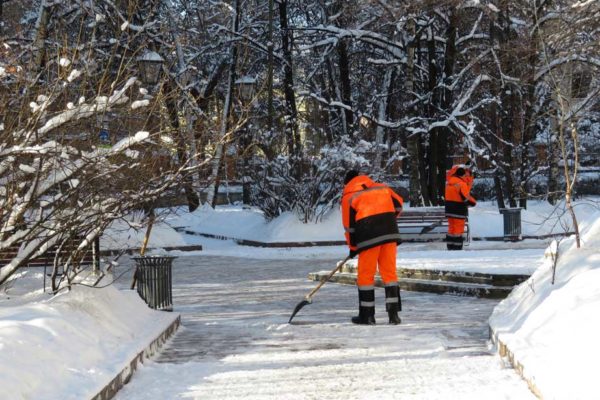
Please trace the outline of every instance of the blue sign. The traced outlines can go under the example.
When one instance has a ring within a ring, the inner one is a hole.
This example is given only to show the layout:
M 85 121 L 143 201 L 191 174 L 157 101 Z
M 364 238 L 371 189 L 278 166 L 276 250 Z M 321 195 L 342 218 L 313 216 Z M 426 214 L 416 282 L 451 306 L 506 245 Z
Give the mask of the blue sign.
M 99 133 L 99 138 L 101 142 L 108 142 L 109 140 L 109 133 L 107 129 L 101 129 Z

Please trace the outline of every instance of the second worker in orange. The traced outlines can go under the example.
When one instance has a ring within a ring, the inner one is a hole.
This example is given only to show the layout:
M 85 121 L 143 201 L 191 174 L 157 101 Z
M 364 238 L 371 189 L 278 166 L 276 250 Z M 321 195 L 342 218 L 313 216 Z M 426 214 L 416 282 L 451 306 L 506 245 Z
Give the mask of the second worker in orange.
M 464 239 L 465 223 L 468 218 L 468 208 L 476 205 L 476 200 L 470 193 L 473 183 L 473 177 L 470 171 L 464 166 L 455 166 L 447 173 L 447 180 L 445 190 L 445 213 L 448 220 L 448 232 L 446 237 L 447 247 L 448 250 L 462 250 Z

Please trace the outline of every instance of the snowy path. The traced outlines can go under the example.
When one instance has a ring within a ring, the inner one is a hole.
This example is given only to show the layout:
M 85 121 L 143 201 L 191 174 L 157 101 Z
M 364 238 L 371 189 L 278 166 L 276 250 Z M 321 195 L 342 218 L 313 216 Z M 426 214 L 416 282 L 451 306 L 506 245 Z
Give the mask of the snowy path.
M 377 291 L 377 318 L 380 324 L 375 327 L 354 326 L 348 320 L 356 312 L 356 289 L 333 284 L 325 285 L 315 297 L 314 303 L 301 310 L 290 326 L 287 321 L 293 308 L 314 285 L 305 278 L 310 271 L 334 268 L 333 260 L 269 260 L 208 256 L 194 256 L 175 259 L 174 276 L 174 301 L 176 310 L 182 314 L 183 326 L 167 348 L 155 361 L 144 366 L 118 395 L 117 399 L 364 399 L 528 399 L 535 398 L 513 370 L 503 366 L 502 361 L 487 349 L 487 319 L 497 301 L 461 297 L 403 292 L 402 326 L 386 325 L 382 290 Z

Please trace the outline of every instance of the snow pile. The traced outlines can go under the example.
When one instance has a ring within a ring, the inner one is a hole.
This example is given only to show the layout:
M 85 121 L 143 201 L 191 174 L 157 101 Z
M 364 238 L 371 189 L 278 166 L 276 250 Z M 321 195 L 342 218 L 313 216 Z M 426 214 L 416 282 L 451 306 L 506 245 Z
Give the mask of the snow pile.
M 262 212 L 254 207 L 220 206 L 215 209 L 208 207 L 202 207 L 193 213 L 178 213 L 181 215 L 165 220 L 169 225 L 189 228 L 194 231 L 227 237 L 265 242 L 288 242 L 344 240 L 340 210 L 334 210 L 327 214 L 320 223 L 302 223 L 294 213 L 288 212 L 282 214 L 274 220 L 267 222 Z
M 324 216 L 323 220 L 318 223 L 302 223 L 295 214 L 288 212 L 281 215 L 268 224 L 269 228 L 268 230 L 269 234 L 267 241 L 272 242 L 312 241 L 337 241 L 344 240 L 344 233 L 342 224 L 341 213 L 339 209 L 334 209 Z
M 250 240 L 267 243 L 294 242 L 345 241 L 340 209 L 331 210 L 319 223 L 302 223 L 294 213 L 286 212 L 271 221 L 266 220 L 263 213 L 257 207 L 223 205 L 213 209 L 205 205 L 192 213 L 188 212 L 186 207 L 157 210 L 161 216 L 154 225 L 148 247 L 157 248 L 204 244 L 207 238 L 184 233 L 183 230 L 229 238 Z M 541 235 L 571 231 L 570 217 L 564 210 L 563 206 L 552 206 L 546 202 L 530 201 L 528 210 L 522 210 L 522 229 L 524 235 Z M 133 216 L 126 221 L 114 222 L 103 235 L 99 245 L 104 249 L 140 248 L 146 231 L 146 226 L 138 221 L 144 218 Z M 470 211 L 471 237 L 503 237 L 503 216 L 499 213 L 496 205 L 490 202 L 482 202 Z M 582 220 L 588 219 L 595 208 L 593 203 L 587 204 L 580 202 L 576 207 L 577 216 Z M 495 248 L 506 248 L 502 242 L 471 242 L 472 249 Z M 511 248 L 527 246 L 542 247 L 552 239 L 547 239 L 536 244 L 523 242 L 510 244 Z M 445 251 L 445 243 L 427 243 L 428 250 L 436 249 Z M 415 247 L 405 243 L 402 248 Z M 527 267 L 535 268 L 537 262 Z M 418 208 L 407 208 L 407 210 L 415 210 Z
M 339 208 L 332 210 L 318 223 L 303 224 L 293 213 L 288 212 L 269 222 L 265 221 L 263 214 L 257 209 L 247 207 L 243 208 L 232 206 L 221 206 L 214 210 L 209 207 L 203 207 L 190 215 L 181 217 L 177 223 L 199 232 L 265 242 L 344 241 L 344 235 Z M 564 205 L 554 206 L 542 201 L 531 201 L 527 210 L 522 210 L 522 230 L 524 235 L 543 235 L 551 233 L 562 233 L 572 230 L 569 216 L 564 209 Z M 471 209 L 469 221 L 471 228 L 471 237 L 503 237 L 503 218 L 494 202 L 480 202 L 476 207 Z M 579 218 L 587 218 L 595 208 L 593 204 L 587 205 L 582 202 L 575 207 Z M 417 210 L 420 208 L 407 208 L 407 210 Z
M 215 210 L 205 204 L 193 213 L 182 212 L 175 216 L 166 220 L 167 223 L 175 227 L 185 227 L 193 230 L 199 232 L 229 237 L 256 240 L 262 241 L 267 235 L 267 224 L 262 213 L 258 210 L 254 208 L 227 206 L 219 206 Z
M 125 248 L 132 249 L 141 248 L 147 227 L 148 226 L 134 222 L 136 218 L 132 218 L 133 221 L 128 222 L 121 220 L 114 221 L 100 239 L 100 245 L 102 249 L 119 250 Z M 157 248 L 193 245 L 197 244 L 197 238 L 183 235 L 164 222 L 155 223 L 152 228 L 148 245 L 149 248 Z
M 174 319 L 177 315 L 150 310 L 134 291 L 121 292 L 113 287 L 98 289 L 77 286 L 70 292 L 64 292 L 54 297 L 38 292 L 33 303 L 31 296 L 26 296 L 25 302 L 18 294 L 18 288 L 9 289 L 10 299 L 3 293 L 0 299 L 0 386 L 2 390 L 0 397 L 8 399 L 89 399 L 95 395 L 141 351 L 155 339 Z M 22 275 L 15 285 L 22 285 L 29 280 Z M 38 288 L 43 287 L 37 273 Z
M 597 362 L 600 357 L 598 342 L 600 327 L 600 242 L 600 212 L 584 220 L 590 223 L 582 223 L 582 247 L 577 249 L 573 238 L 564 240 L 558 247 L 555 283 L 552 284 L 552 256 L 547 259 L 528 280 L 515 289 L 508 298 L 498 305 L 490 318 L 490 325 L 500 341 L 504 343 L 524 368 L 523 375 L 535 385 L 545 399 L 585 399 L 597 391 L 596 384 L 598 371 Z M 546 252 L 554 250 L 551 245 Z
M 199 233 L 238 239 L 243 239 L 267 243 L 282 242 L 345 241 L 340 209 L 331 210 L 319 223 L 302 223 L 294 213 L 286 212 L 271 221 L 266 221 L 263 213 L 255 207 L 241 206 L 218 206 L 215 210 L 205 205 L 190 214 L 185 207 L 158 211 L 166 216 L 156 223 L 150 238 L 150 247 L 182 246 L 199 243 L 201 239 L 175 230 L 181 228 Z M 561 233 L 572 230 L 570 223 L 570 216 L 564 212 L 564 207 L 551 206 L 546 202 L 531 201 L 528 210 L 522 210 L 522 230 L 524 235 L 542 235 L 550 233 Z M 490 202 L 482 202 L 470 211 L 471 237 L 503 237 L 503 216 L 499 213 L 496 205 Z M 131 248 L 140 248 L 145 231 L 145 227 L 131 219 L 131 226 L 124 222 L 116 222 L 106 231 L 101 240 L 101 246 L 105 249 L 117 249 L 127 246 Z M 582 202 L 575 207 L 579 219 L 587 219 L 594 208 L 594 204 L 587 205 Z M 482 242 L 472 242 L 473 247 L 481 248 Z M 428 247 L 435 248 L 435 244 L 429 244 Z M 419 208 L 406 208 L 411 211 Z M 510 244 L 513 248 L 519 244 Z
M 538 201 L 530 200 L 528 203 L 528 208 L 521 211 L 522 227 L 522 231 L 523 235 L 540 236 L 553 233 L 562 233 L 573 230 L 571 218 L 566 209 L 564 202 L 561 202 L 556 205 L 552 205 L 545 201 Z M 478 202 L 476 207 L 469 209 L 469 222 L 471 230 L 471 235 L 475 237 L 496 237 L 503 236 L 503 215 L 499 213 L 497 205 L 493 202 Z M 597 209 L 596 199 L 584 199 L 576 202 L 575 209 L 578 218 L 583 220 L 589 218 Z

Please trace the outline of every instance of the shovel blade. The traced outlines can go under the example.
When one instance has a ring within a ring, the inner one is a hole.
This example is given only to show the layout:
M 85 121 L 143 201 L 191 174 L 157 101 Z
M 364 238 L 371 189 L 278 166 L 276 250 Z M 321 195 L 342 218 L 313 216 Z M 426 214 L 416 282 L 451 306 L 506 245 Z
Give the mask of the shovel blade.
M 436 228 L 442 224 L 442 221 L 438 221 L 440 222 L 435 222 L 430 225 L 423 228 L 419 234 L 423 234 L 428 233 L 432 231 Z
M 310 304 L 310 302 L 308 300 L 304 299 L 304 300 L 297 304 L 288 322 L 289 323 L 291 323 L 292 320 L 297 313 L 306 305 Z

